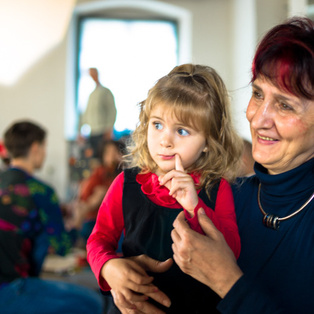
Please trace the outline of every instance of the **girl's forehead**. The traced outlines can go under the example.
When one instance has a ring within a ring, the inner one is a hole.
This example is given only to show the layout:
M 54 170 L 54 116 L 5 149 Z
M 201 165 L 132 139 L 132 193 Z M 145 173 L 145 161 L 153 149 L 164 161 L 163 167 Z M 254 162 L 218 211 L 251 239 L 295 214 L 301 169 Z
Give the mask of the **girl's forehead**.
M 157 113 L 164 115 L 165 114 L 170 115 L 168 114 L 173 114 L 174 110 L 174 108 L 168 104 L 167 104 L 163 102 L 157 102 L 159 103 L 155 103 L 151 108 L 150 115 Z
M 149 119 L 154 118 L 159 118 L 163 120 L 167 120 L 171 119 L 172 123 L 177 123 L 185 125 L 199 131 L 201 130 L 201 123 L 196 123 L 196 121 L 200 122 L 196 117 L 196 111 L 192 112 L 189 110 L 187 111 L 183 110 L 182 106 L 175 104 L 171 105 L 167 103 L 161 102 L 153 105 L 149 114 Z
M 163 120 L 170 119 L 176 122 L 182 123 L 186 124 L 187 122 L 187 117 L 182 116 L 182 113 L 180 109 L 176 106 L 172 106 L 165 103 L 158 103 L 152 108 L 150 113 L 149 114 L 149 118 L 156 117 L 163 119 Z

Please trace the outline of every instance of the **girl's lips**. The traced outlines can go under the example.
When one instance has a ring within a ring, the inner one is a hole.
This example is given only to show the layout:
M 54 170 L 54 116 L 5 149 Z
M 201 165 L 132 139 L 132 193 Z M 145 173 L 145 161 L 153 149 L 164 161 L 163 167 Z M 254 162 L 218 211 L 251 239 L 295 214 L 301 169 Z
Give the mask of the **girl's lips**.
M 170 160 L 174 158 L 176 156 L 174 155 L 164 155 L 160 154 L 159 157 L 162 159 L 166 160 Z

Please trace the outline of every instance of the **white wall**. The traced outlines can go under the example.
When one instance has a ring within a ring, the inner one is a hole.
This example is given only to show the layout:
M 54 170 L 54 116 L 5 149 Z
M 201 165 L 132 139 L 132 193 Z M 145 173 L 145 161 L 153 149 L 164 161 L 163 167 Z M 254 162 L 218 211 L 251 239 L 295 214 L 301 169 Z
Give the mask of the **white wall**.
M 14 119 L 31 118 L 43 124 L 48 131 L 48 150 L 47 159 L 43 170 L 39 173 L 40 177 L 49 182 L 56 188 L 61 199 L 65 198 L 67 183 L 67 150 L 64 135 L 64 117 L 66 97 L 65 88 L 67 61 L 67 38 L 64 38 L 61 43 L 39 60 L 15 85 L 8 87 L 0 85 L 0 135 Z M 248 17 L 246 8 L 239 17 L 235 16 L 235 11 L 241 0 L 165 0 L 164 2 L 178 6 L 188 10 L 192 13 L 192 40 L 191 61 L 195 63 L 207 64 L 215 68 L 225 81 L 229 90 L 235 89 L 237 77 L 237 60 L 234 56 L 234 52 L 237 42 L 233 41 L 236 31 L 242 46 L 245 44 L 246 33 L 239 33 L 239 29 L 235 29 L 238 19 L 243 21 L 247 18 L 251 20 L 252 16 Z M 284 19 L 287 13 L 287 0 L 255 0 L 255 8 L 252 13 L 256 15 L 256 35 L 257 39 L 270 27 Z M 77 4 L 90 2 L 86 0 L 78 0 Z M 245 67 L 246 60 L 240 60 Z M 245 135 L 248 130 L 241 130 Z M 252 49 L 252 41 L 249 48 Z M 242 108 L 240 114 L 244 114 Z
M 66 187 L 67 170 L 66 159 L 66 143 L 64 137 L 64 105 L 65 83 L 65 57 L 66 45 L 64 41 L 56 47 L 41 59 L 28 71 L 22 77 L 15 85 L 7 87 L 0 85 L 0 130 L 1 138 L 4 131 L 12 122 L 18 119 L 31 119 L 39 123 L 48 131 L 47 144 L 47 156 L 44 168 L 37 174 L 58 189 L 58 194 L 61 198 L 65 195 Z

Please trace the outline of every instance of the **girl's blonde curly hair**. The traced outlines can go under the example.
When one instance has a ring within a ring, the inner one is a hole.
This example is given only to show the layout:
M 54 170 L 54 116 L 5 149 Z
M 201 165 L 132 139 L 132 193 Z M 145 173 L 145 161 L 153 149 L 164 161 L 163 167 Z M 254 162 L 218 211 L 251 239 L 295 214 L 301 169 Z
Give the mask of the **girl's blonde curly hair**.
M 220 177 L 224 177 L 230 182 L 235 178 L 239 165 L 242 149 L 242 139 L 238 136 L 233 127 L 231 118 L 229 97 L 225 86 L 222 80 L 215 70 L 208 66 L 189 64 L 184 64 L 177 66 L 167 75 L 158 80 L 154 87 L 149 90 L 147 99 L 140 103 L 140 110 L 139 121 L 135 130 L 132 135 L 132 140 L 129 146 L 129 154 L 126 156 L 130 167 L 139 167 L 142 173 L 153 172 L 157 171 L 157 166 L 151 157 L 148 149 L 147 140 L 148 123 L 152 109 L 159 104 L 166 105 L 179 121 L 194 129 L 203 133 L 205 137 L 208 150 L 202 153 L 196 162 L 185 170 L 189 173 L 200 173 L 200 183 L 198 188 L 205 187 L 208 194 L 210 189 Z

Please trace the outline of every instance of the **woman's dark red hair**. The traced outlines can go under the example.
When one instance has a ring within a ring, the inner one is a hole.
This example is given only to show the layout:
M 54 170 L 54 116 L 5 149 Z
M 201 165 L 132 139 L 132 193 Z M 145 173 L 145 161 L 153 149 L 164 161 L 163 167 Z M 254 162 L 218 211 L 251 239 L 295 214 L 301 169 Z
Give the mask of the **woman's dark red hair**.
M 314 97 L 314 25 L 313 21 L 307 18 L 299 17 L 295 17 L 288 20 L 284 23 L 276 26 L 269 31 L 263 38 L 259 44 L 256 51 L 252 66 L 252 83 L 258 77 L 264 77 L 277 87 L 282 89 L 299 97 L 312 100 Z

